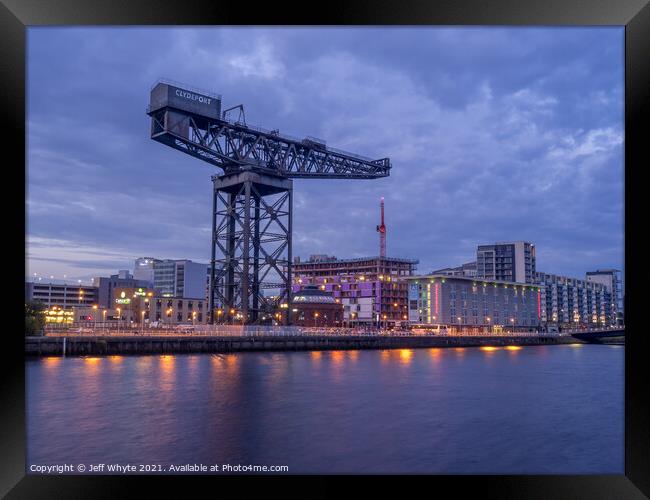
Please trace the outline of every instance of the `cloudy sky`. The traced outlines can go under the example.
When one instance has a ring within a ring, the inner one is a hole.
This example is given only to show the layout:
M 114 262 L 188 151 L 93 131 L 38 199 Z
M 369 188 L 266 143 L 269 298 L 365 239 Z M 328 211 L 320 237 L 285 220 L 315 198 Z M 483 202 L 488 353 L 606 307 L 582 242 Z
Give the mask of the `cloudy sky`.
M 599 267 L 623 268 L 623 150 L 624 28 L 275 28 L 73 28 L 37 27 L 28 29 L 27 273 L 79 280 L 132 268 L 135 257 L 184 258 L 205 262 L 209 260 L 211 181 L 214 167 L 151 140 L 146 110 L 150 89 L 158 78 L 168 78 L 223 94 L 223 108 L 244 103 L 247 122 L 293 135 L 322 137 L 333 147 L 376 158 L 391 157 L 393 168 L 389 177 L 375 180 L 294 180 L 294 255 L 325 253 L 342 257 L 378 255 L 378 200 L 385 196 L 388 255 L 420 259 L 420 273 L 473 260 L 477 244 L 526 239 L 537 245 L 537 270 L 575 276 Z

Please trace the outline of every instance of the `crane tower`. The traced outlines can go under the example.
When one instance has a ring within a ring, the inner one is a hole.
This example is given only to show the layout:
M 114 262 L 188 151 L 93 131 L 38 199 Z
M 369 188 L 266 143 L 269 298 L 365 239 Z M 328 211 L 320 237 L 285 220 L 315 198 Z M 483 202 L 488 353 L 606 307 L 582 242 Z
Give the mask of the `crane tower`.
M 151 117 L 151 138 L 222 170 L 211 177 L 213 185 L 211 258 L 209 298 L 209 322 L 223 321 L 235 313 L 247 324 L 258 323 L 286 308 L 285 320 L 290 323 L 291 299 L 291 255 L 293 178 L 332 179 L 372 179 L 388 176 L 391 168 L 389 157 L 376 160 L 327 147 L 325 141 L 311 137 L 297 138 L 246 124 L 242 104 L 221 112 L 221 95 L 195 89 L 166 80 L 161 80 L 152 86 L 147 114 Z M 237 119 L 228 117 L 228 111 L 240 109 Z M 264 295 L 264 290 L 279 290 L 276 296 Z

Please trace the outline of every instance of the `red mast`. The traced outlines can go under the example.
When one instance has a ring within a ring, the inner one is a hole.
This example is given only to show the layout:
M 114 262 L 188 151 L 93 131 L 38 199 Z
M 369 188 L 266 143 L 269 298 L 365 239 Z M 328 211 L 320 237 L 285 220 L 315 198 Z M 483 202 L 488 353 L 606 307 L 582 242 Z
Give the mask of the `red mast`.
M 382 196 L 380 203 L 381 216 L 381 220 L 380 225 L 378 225 L 376 229 L 380 236 L 380 257 L 385 259 L 386 255 L 386 227 L 384 223 L 384 199 Z

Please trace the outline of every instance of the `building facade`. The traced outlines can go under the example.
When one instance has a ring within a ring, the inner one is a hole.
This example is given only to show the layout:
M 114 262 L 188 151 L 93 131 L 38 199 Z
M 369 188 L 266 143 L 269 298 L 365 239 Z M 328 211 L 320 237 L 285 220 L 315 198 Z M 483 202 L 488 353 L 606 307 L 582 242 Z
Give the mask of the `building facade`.
M 78 284 L 68 284 L 62 281 L 53 281 L 49 282 L 35 281 L 28 281 L 25 285 L 25 300 L 42 302 L 50 309 L 53 307 L 66 310 L 71 309 L 75 306 L 91 306 L 98 303 L 98 288 L 94 286 L 90 286 Z
M 205 299 L 209 275 L 209 268 L 208 264 L 197 263 L 190 260 L 173 260 L 168 259 L 162 260 L 154 261 L 153 272 L 154 276 L 153 285 L 156 295 L 167 297 L 177 297 L 199 299 Z
M 343 305 L 340 300 L 335 298 L 331 292 L 327 292 L 316 285 L 307 285 L 294 295 L 292 299 L 292 324 L 299 326 L 318 327 L 322 326 L 329 327 L 338 327 L 343 326 Z
M 293 294 L 300 293 L 306 286 L 315 285 L 325 292 L 332 294 L 335 300 L 339 300 L 343 307 L 343 321 L 346 326 L 395 326 L 407 321 L 407 285 L 403 278 L 413 275 L 418 260 L 386 257 L 371 257 L 355 259 L 340 259 L 328 256 L 312 256 L 309 261 L 301 262 L 297 258 L 293 264 Z
M 115 289 L 114 293 L 115 297 L 110 309 L 115 312 L 108 320 L 116 319 L 127 323 L 142 324 L 146 326 L 166 324 L 170 325 L 183 324 L 206 324 L 208 319 L 207 308 L 207 302 L 205 298 L 198 299 L 179 297 L 167 297 L 157 296 L 153 288 L 138 288 L 125 287 Z
M 209 317 L 207 300 L 204 298 L 198 299 L 194 298 L 172 297 L 154 297 L 147 301 L 141 300 L 136 305 L 136 314 L 137 318 L 144 317 L 145 323 L 149 323 L 161 325 L 170 325 L 183 324 L 190 325 L 207 324 Z
M 539 272 L 536 275 L 536 282 L 541 285 L 542 299 L 542 324 L 563 329 L 572 329 L 586 327 L 598 327 L 615 325 L 616 317 L 612 315 L 612 300 L 611 295 L 604 284 L 592 281 Z
M 525 283 L 534 283 L 536 268 L 535 246 L 531 242 L 518 241 L 514 242 L 505 242 L 486 245 L 477 246 L 476 276 L 479 279 Z
M 624 325 L 623 294 L 622 283 L 620 270 L 612 269 L 604 269 L 602 270 L 590 271 L 586 273 L 586 281 L 603 284 L 611 296 L 612 320 L 616 325 Z
M 160 260 L 152 257 L 142 257 L 135 260 L 134 266 L 133 277 L 137 280 L 143 281 L 148 283 L 148 286 L 153 286 L 154 278 L 154 266 L 156 262 L 160 262 Z
M 441 275 L 428 275 L 405 278 L 408 284 L 408 316 L 410 325 L 441 329 L 496 333 L 512 329 L 518 331 L 534 331 L 539 328 L 541 315 L 541 288 L 532 284 L 489 280 L 481 280 L 465 277 Z
M 97 304 L 103 308 L 110 308 L 114 307 L 115 297 L 116 299 L 115 291 L 125 289 L 131 288 L 131 289 L 140 287 L 145 288 L 151 285 L 148 281 L 136 279 L 132 274 L 125 270 L 120 270 L 118 274 L 107 277 L 98 277 L 93 279 L 93 283 L 98 289 Z

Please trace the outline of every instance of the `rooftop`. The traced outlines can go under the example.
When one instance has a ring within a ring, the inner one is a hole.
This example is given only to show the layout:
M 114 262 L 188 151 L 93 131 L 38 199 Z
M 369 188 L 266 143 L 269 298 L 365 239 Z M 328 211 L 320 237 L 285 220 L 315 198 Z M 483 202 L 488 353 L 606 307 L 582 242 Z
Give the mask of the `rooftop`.
M 380 260 L 391 262 L 408 263 L 415 264 L 419 263 L 419 259 L 413 259 L 397 257 L 390 257 L 371 256 L 367 257 L 353 258 L 345 259 L 341 259 L 334 257 L 330 259 L 324 260 L 310 260 L 302 261 L 292 264 L 295 265 L 309 264 L 328 263 L 351 263 L 368 261 L 377 260 L 382 259 Z
M 500 284 L 526 287 L 524 286 L 535 287 L 541 286 L 537 284 L 496 280 L 491 280 L 473 277 L 457 276 L 451 276 L 443 274 L 429 274 L 431 275 L 407 276 L 403 279 L 412 280 L 416 280 L 420 279 L 425 280 L 438 278 L 448 280 L 455 280 L 470 281 L 476 283 L 483 283 Z

